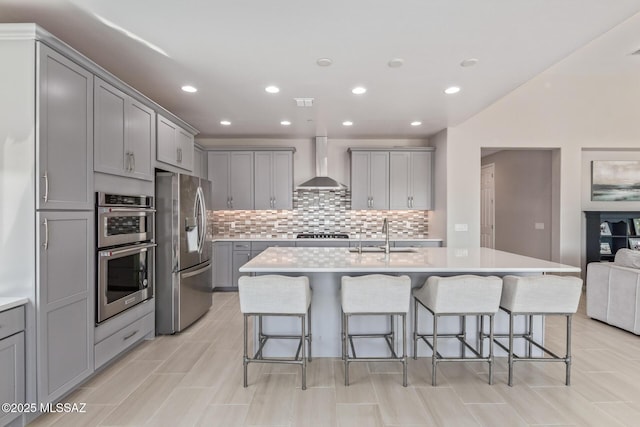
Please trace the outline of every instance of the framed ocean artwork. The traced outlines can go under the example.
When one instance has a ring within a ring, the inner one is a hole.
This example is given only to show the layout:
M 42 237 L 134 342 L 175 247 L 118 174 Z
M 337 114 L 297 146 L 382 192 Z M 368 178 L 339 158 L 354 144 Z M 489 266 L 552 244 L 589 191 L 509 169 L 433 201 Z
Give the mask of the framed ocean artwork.
M 640 201 L 640 161 L 633 160 L 625 161 L 592 161 L 591 201 Z

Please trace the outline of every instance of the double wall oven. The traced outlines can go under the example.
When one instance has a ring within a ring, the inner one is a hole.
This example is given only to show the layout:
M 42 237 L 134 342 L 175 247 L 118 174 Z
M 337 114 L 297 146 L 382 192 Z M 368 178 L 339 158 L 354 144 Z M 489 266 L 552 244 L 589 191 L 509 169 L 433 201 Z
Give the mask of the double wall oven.
M 139 303 L 153 297 L 153 266 L 155 242 L 154 229 L 155 213 L 154 198 L 149 196 L 139 196 L 119 195 L 101 192 L 96 193 L 97 263 L 97 324 Z

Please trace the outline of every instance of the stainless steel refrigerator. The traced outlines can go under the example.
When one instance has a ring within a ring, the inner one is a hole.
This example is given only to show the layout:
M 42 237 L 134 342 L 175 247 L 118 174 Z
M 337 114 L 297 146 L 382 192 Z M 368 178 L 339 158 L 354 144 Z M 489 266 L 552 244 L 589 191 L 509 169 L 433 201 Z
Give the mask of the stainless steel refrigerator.
M 158 245 L 156 251 L 156 329 L 158 334 L 171 334 L 182 331 L 206 313 L 213 302 L 211 260 L 211 245 L 207 238 L 207 207 L 210 206 L 211 182 L 193 176 L 167 172 L 156 172 L 156 240 Z

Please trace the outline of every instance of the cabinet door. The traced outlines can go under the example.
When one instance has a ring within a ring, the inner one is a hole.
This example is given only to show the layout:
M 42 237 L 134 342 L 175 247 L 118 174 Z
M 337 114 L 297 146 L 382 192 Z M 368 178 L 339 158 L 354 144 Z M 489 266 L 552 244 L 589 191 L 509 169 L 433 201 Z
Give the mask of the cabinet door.
M 232 247 L 231 242 L 217 242 L 213 244 L 214 248 L 213 260 L 214 264 L 213 275 L 213 287 L 231 287 L 233 282 L 232 265 Z
M 193 168 L 192 175 L 195 176 L 203 178 L 202 159 L 204 156 L 204 154 L 202 150 L 196 147 L 194 147 L 193 156 Z
M 38 209 L 92 209 L 94 204 L 93 173 L 93 75 L 83 68 L 38 42 L 38 58 L 37 113 L 37 170 L 39 175 L 37 181 L 37 198 L 36 205 Z
M 370 160 L 370 156 L 368 152 L 351 152 L 351 208 L 354 210 L 370 209 L 369 178 L 369 174 L 370 168 L 369 164 Z
M 129 97 L 127 116 L 127 150 L 130 154 L 129 160 L 130 164 L 130 172 L 132 177 L 147 180 L 153 180 L 152 152 L 152 147 L 156 140 L 156 114 L 152 109 L 141 103 Z
M 272 171 L 272 192 L 274 200 L 274 208 L 280 210 L 289 209 L 293 209 L 292 195 L 293 195 L 293 152 L 273 152 Z
M 128 100 L 128 96 L 114 87 L 95 77 L 94 92 L 95 101 L 94 106 L 94 170 L 100 172 L 122 175 L 130 170 L 131 160 L 125 141 L 125 119 Z
M 230 152 L 219 152 L 213 151 L 208 153 L 208 176 L 211 183 L 211 209 L 216 210 L 225 210 L 230 209 L 229 193 L 230 157 Z
M 369 192 L 371 199 L 371 203 L 370 205 L 372 209 L 389 209 L 389 152 L 370 152 L 369 171 Z
M 43 402 L 54 402 L 74 388 L 93 372 L 94 326 L 95 322 L 94 307 L 95 284 L 94 263 L 95 250 L 94 241 L 94 212 L 41 212 L 37 214 L 38 222 L 38 231 L 37 272 L 38 280 L 36 298 L 37 324 L 38 401 Z
M 25 365 L 24 342 L 24 331 L 4 339 L 0 340 L 0 379 L 0 402 L 5 403 L 25 403 Z M 0 412 L 0 425 L 7 425 L 11 421 L 21 416 L 19 412 L 14 413 L 10 412 Z
M 251 259 L 251 251 L 233 251 L 233 259 L 232 282 L 232 286 L 237 287 L 238 285 L 238 278 L 245 275 L 249 275 L 249 273 L 240 273 L 239 268 L 246 263 Z
M 273 209 L 272 202 L 273 198 L 273 194 L 272 190 L 273 184 L 272 158 L 273 156 L 271 152 L 259 152 L 254 153 L 254 195 L 254 209 Z
M 409 170 L 410 166 L 410 152 L 391 152 L 389 161 L 390 167 L 390 209 L 409 209 L 410 185 L 410 174 Z
M 176 133 L 177 127 L 174 123 L 158 114 L 157 119 L 157 143 L 156 160 L 173 165 L 176 165 L 178 160 L 178 154 L 176 140 Z
M 194 138 L 192 134 L 188 132 L 183 129 L 178 127 L 176 135 L 176 141 L 178 149 L 178 162 L 177 166 L 189 171 L 193 170 L 194 157 L 193 153 L 194 147 Z
M 254 183 L 253 152 L 245 152 L 239 151 L 230 153 L 230 171 L 229 176 L 230 194 L 231 208 L 238 210 L 249 210 L 254 209 Z
M 411 199 L 410 208 L 420 210 L 428 210 L 432 209 L 432 197 L 433 193 L 432 186 L 432 152 L 412 152 L 410 159 L 410 177 Z

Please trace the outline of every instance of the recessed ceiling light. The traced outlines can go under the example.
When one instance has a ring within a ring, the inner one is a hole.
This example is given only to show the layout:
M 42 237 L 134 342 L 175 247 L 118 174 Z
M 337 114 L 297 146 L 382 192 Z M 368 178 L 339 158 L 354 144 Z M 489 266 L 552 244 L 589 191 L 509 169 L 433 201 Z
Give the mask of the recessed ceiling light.
M 411 121 L 411 126 L 418 126 L 422 125 L 422 122 L 420 121 L 413 121 L 412 123 Z
M 193 93 L 197 92 L 197 88 L 193 87 L 195 86 L 187 85 L 185 85 L 181 87 L 182 90 L 189 93 Z
M 366 93 L 367 89 L 361 86 L 360 86 L 353 88 L 352 91 L 353 94 L 360 95 Z
M 392 68 L 398 68 L 402 66 L 404 62 L 404 60 L 400 58 L 393 58 L 388 62 L 388 66 Z
M 447 88 L 443 91 L 447 94 L 455 94 L 459 92 L 460 92 L 461 88 L 456 86 L 452 86 Z
M 227 120 L 224 120 L 220 121 L 220 124 L 224 126 L 228 126 L 231 125 L 231 122 Z
M 284 126 L 288 126 L 291 125 L 291 122 L 287 120 L 284 120 L 279 123 Z
M 272 85 L 271 86 L 267 86 L 265 89 L 266 92 L 273 94 L 277 93 L 281 90 L 277 87 Z
M 316 62 L 318 66 L 325 67 L 332 65 L 332 60 L 329 58 L 318 58 Z
M 476 58 L 467 58 L 460 63 L 460 66 L 465 67 L 470 67 L 475 65 L 480 61 Z
M 345 121 L 341 124 L 343 124 L 343 126 L 352 126 L 353 124 L 353 122 L 351 121 Z

